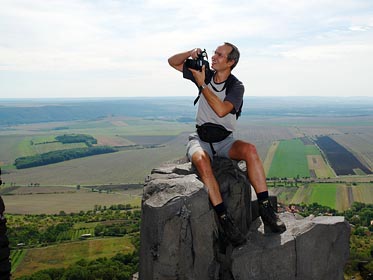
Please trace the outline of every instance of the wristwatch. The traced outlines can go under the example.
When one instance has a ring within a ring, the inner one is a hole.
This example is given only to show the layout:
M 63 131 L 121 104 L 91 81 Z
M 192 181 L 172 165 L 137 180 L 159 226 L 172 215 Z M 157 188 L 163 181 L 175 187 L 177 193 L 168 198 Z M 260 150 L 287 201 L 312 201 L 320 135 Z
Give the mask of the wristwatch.
M 199 88 L 200 92 L 201 91 L 207 87 L 207 86 L 204 82 Z

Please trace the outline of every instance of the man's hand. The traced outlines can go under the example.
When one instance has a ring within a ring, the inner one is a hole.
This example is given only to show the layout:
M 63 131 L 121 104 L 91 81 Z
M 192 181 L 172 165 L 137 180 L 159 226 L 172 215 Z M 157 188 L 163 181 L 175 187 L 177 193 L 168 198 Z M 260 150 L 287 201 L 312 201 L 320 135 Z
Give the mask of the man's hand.
M 196 59 L 197 58 L 200 53 L 201 55 L 202 50 L 200 48 L 196 48 L 192 50 L 190 56 L 192 59 Z
M 204 84 L 205 80 L 205 65 L 203 65 L 202 68 L 202 70 L 200 71 L 194 69 L 188 68 L 192 73 L 195 80 L 198 86 L 202 86 Z
M 170 66 L 181 72 L 183 71 L 183 65 L 186 59 L 187 59 L 190 57 L 193 59 L 197 58 L 198 56 L 202 51 L 200 48 L 196 48 L 185 52 L 174 55 L 168 59 L 168 62 Z

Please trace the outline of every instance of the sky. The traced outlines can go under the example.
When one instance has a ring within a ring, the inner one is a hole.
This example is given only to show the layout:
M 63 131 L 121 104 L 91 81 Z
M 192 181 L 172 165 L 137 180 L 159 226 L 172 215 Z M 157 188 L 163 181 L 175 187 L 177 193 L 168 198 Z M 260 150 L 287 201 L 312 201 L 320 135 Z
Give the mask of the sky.
M 233 72 L 245 85 L 245 96 L 373 96 L 373 0 L 242 0 L 218 1 L 124 0 L 0 0 L 0 98 L 47 98 L 102 97 L 169 96 L 193 96 L 197 94 L 195 86 L 182 78 L 182 74 L 169 66 L 167 60 L 171 55 L 199 47 L 207 50 L 210 59 L 214 50 L 225 41 L 236 45 L 242 54 L 240 60 Z

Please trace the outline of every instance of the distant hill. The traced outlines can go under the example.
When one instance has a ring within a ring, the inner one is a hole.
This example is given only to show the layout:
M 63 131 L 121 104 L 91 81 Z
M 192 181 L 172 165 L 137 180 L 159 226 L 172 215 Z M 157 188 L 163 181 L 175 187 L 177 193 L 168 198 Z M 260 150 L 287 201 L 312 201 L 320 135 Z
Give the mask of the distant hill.
M 0 99 L 0 126 L 5 126 L 21 124 L 45 122 L 83 120 L 91 120 L 109 116 L 121 116 L 168 119 L 174 120 L 182 122 L 189 121 L 193 121 L 196 109 L 193 105 L 194 96 L 189 97 L 168 97 L 105 99 L 104 98 L 96 99 Z M 339 97 L 245 97 L 244 102 L 243 115 L 276 116 L 362 116 L 373 115 L 373 98 L 365 97 L 337 98 Z
M 29 100 L 0 100 L 0 125 L 9 125 L 44 122 L 83 120 L 90 120 L 110 116 L 127 116 L 151 118 L 170 118 L 189 117 L 194 115 L 193 110 L 193 98 L 126 98 L 117 100 L 109 99 L 83 99 L 75 100 L 71 99 Z

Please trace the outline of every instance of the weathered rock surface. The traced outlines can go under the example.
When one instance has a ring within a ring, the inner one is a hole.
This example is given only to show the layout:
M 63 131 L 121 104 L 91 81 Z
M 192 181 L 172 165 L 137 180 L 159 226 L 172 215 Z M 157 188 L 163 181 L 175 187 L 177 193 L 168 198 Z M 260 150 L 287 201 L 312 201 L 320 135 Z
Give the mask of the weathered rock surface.
M 220 159 L 214 162 L 214 171 L 221 187 L 224 201 L 241 230 L 248 237 L 248 242 L 240 248 L 234 248 L 225 240 L 208 199 L 208 193 L 189 163 L 177 165 L 174 164 L 153 170 L 144 187 L 142 211 L 140 262 L 139 280 L 157 279 L 172 280 L 194 279 L 199 280 L 219 279 L 223 280 L 254 279 L 302 279 L 343 279 L 343 268 L 349 254 L 349 226 L 343 217 L 322 217 L 301 219 L 291 214 L 280 214 L 289 229 L 280 235 L 265 232 L 260 220 L 256 215 L 257 211 L 255 202 L 251 204 L 251 187 L 244 173 L 234 161 Z

